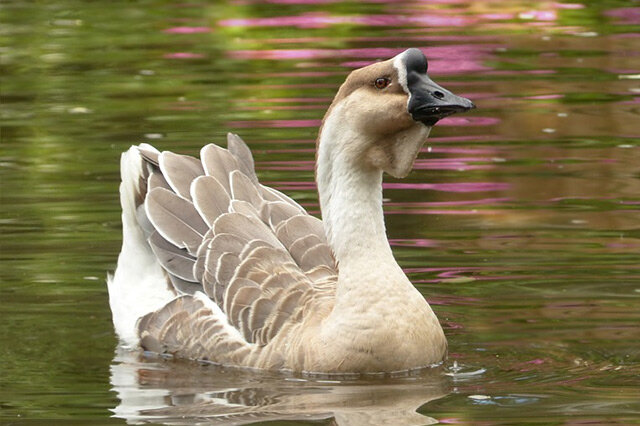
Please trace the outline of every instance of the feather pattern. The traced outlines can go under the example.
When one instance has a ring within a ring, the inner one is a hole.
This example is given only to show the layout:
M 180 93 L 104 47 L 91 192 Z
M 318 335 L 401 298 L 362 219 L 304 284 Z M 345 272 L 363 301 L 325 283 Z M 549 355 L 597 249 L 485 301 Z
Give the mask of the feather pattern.
M 191 201 L 190 188 L 192 181 L 199 176 L 203 175 L 204 171 L 201 162 L 194 158 L 188 156 L 175 154 L 169 151 L 164 151 L 159 156 L 159 167 L 164 177 L 176 194 L 190 201 Z
M 156 230 L 168 241 L 180 248 L 186 248 L 192 255 L 196 253 L 208 228 L 191 202 L 164 188 L 156 188 L 148 193 L 145 204 L 147 215 Z
M 149 149 L 141 153 L 151 169 L 144 211 L 150 225 L 149 243 L 158 261 L 168 274 L 170 282 L 179 296 L 165 306 L 140 319 L 138 326 L 141 344 L 147 350 L 193 358 L 211 357 L 228 346 L 245 355 L 256 350 L 251 347 L 265 347 L 281 332 L 300 321 L 301 299 L 312 300 L 315 292 L 330 293 L 336 289 L 325 284 L 336 279 L 337 271 L 320 222 L 287 196 L 258 182 L 250 150 L 237 135 L 228 135 L 229 150 L 210 144 L 201 149 L 201 160 L 168 152 L 157 153 Z M 314 287 L 315 276 L 326 285 Z M 235 332 L 226 334 L 221 332 L 225 327 Z

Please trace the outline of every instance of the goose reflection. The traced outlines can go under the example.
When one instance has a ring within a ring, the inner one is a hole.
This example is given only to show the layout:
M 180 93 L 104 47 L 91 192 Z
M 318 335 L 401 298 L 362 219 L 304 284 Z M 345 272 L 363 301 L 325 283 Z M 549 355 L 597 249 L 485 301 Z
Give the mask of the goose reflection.
M 439 368 L 424 370 L 398 377 L 376 377 L 358 378 L 341 376 L 307 377 L 259 372 L 175 360 L 151 359 L 139 353 L 118 349 L 111 367 L 111 384 L 121 403 L 113 409 L 114 416 L 125 419 L 129 424 L 157 423 L 175 425 L 239 425 L 278 420 L 314 421 L 332 419 L 331 423 L 342 426 L 363 425 L 427 425 L 437 423 L 436 419 L 415 412 L 426 403 L 445 396 L 450 392 L 450 382 Z

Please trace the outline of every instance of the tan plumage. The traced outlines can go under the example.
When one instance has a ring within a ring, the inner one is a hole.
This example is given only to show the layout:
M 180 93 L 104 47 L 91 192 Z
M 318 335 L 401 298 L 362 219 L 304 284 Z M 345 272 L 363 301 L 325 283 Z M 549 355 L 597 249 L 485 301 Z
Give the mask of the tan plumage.
M 395 263 L 384 230 L 380 184 L 383 170 L 396 174 L 407 174 L 430 129 L 407 113 L 407 74 L 420 58 L 414 50 L 392 59 L 354 72 L 342 87 L 325 118 L 319 141 L 317 177 L 324 222 L 310 215 L 291 198 L 259 183 L 249 147 L 236 135 L 228 134 L 227 149 L 211 144 L 202 148 L 199 159 L 166 151 L 160 152 L 145 144 L 130 149 L 122 158 L 123 249 L 114 279 L 108 282 L 115 325 L 124 342 L 152 351 L 194 359 L 207 359 L 218 363 L 261 368 L 332 372 L 391 371 L 422 367 L 441 361 L 446 353 L 446 341 L 434 313 Z M 381 74 L 396 84 L 381 92 L 369 83 Z M 123 305 L 133 306 L 137 302 L 136 313 L 121 314 Z M 145 291 L 155 295 L 146 306 Z

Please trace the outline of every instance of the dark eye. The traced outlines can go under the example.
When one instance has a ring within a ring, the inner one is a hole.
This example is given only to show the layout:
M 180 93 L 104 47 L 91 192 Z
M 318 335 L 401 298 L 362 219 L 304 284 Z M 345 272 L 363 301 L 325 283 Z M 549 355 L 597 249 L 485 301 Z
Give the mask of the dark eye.
M 377 78 L 374 83 L 374 86 L 378 89 L 383 89 L 387 87 L 390 83 L 392 81 L 388 78 L 384 77 L 380 78 Z

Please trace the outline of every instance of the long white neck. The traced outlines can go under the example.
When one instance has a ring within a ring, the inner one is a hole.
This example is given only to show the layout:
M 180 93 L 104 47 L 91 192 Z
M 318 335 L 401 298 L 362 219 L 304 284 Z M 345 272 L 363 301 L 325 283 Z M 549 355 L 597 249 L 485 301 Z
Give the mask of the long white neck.
M 363 163 L 361 150 L 366 144 L 361 135 L 349 128 L 347 120 L 340 120 L 340 112 L 338 107 L 326 118 L 319 140 L 316 176 L 324 225 L 329 243 L 337 259 L 340 273 L 340 281 L 356 280 L 372 268 L 378 271 L 385 270 L 404 276 L 394 258 L 386 235 L 382 205 L 382 171 Z
M 328 240 L 338 262 L 338 277 L 333 308 L 322 324 L 320 331 L 316 335 L 319 347 L 335 355 L 334 363 L 347 371 L 364 370 L 373 371 L 400 370 L 417 365 L 428 365 L 442 360 L 446 351 L 446 340 L 436 317 L 423 296 L 412 285 L 394 258 L 386 235 L 382 205 L 382 170 L 372 164 L 371 148 L 376 146 L 375 141 L 365 140 L 366 136 L 356 130 L 344 104 L 340 103 L 327 114 L 319 139 L 316 176 L 324 225 Z M 401 155 L 398 170 L 409 170 L 421 145 L 428 134 L 428 129 L 409 130 L 405 135 L 395 135 L 399 147 L 393 152 L 398 155 L 404 146 L 411 154 Z

